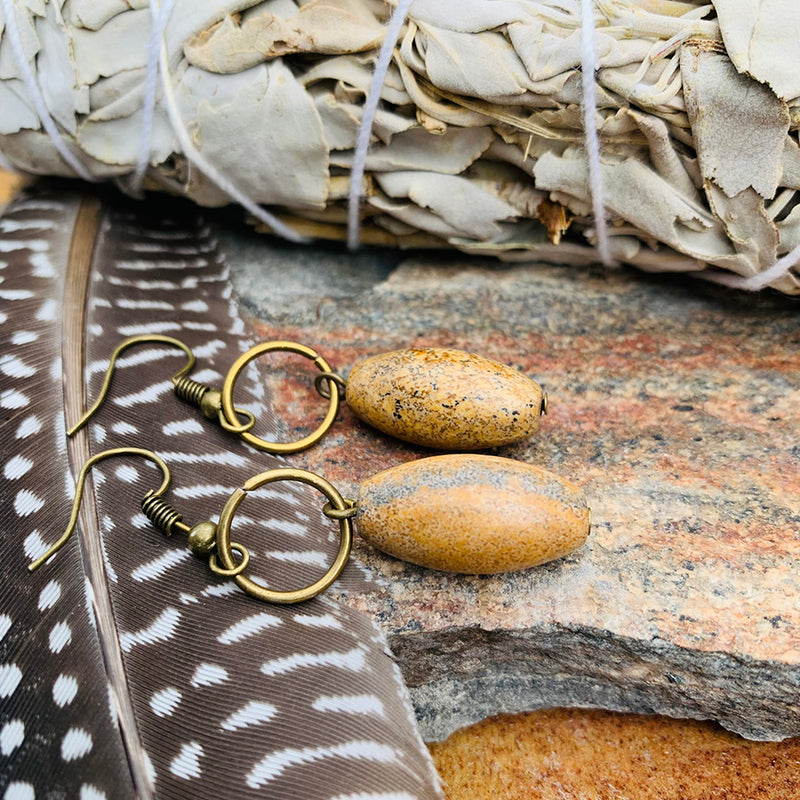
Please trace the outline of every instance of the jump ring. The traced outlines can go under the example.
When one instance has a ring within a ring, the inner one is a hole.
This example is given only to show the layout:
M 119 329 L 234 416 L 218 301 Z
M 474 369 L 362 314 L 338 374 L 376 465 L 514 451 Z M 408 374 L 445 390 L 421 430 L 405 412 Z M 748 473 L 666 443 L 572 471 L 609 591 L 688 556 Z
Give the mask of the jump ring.
M 328 371 L 322 372 L 315 377 L 314 384 L 316 390 L 324 399 L 329 399 L 331 395 L 330 388 L 330 383 L 335 382 L 344 396 L 346 388 L 346 382 L 344 378 L 337 373 Z
M 249 362 L 261 355 L 271 352 L 289 352 L 301 355 L 311 360 L 322 373 L 332 373 L 332 369 L 325 359 L 310 347 L 290 341 L 273 341 L 259 344 L 245 352 L 232 364 L 222 386 L 221 397 L 223 413 L 229 422 L 237 418 L 233 398 L 233 390 L 237 379 Z M 243 439 L 254 447 L 265 452 L 286 454 L 300 451 L 309 447 L 318 442 L 331 426 L 338 412 L 341 394 L 338 386 L 334 379 L 327 379 L 329 391 L 329 407 L 325 417 L 317 429 L 307 436 L 294 442 L 281 443 L 268 441 L 246 430 L 240 433 Z
M 231 551 L 235 551 L 240 553 L 242 557 L 241 563 L 229 569 L 220 567 L 216 558 L 216 554 L 212 552 L 209 557 L 209 566 L 212 572 L 223 577 L 235 577 L 242 573 L 248 566 L 250 559 L 250 554 L 247 548 L 240 544 L 231 541 L 229 546 Z
M 352 545 L 353 531 L 351 517 L 355 510 L 352 501 L 346 500 L 333 485 L 320 476 L 308 471 L 294 468 L 280 468 L 263 472 L 250 479 L 230 496 L 221 513 L 217 527 L 216 542 L 217 557 L 226 570 L 239 570 L 233 577 L 238 585 L 249 594 L 268 603 L 293 604 L 312 598 L 322 592 L 336 580 L 347 562 Z M 314 487 L 326 497 L 333 514 L 337 515 L 340 537 L 339 548 L 332 564 L 322 577 L 305 587 L 295 590 L 282 591 L 268 589 L 244 575 L 241 566 L 235 564 L 231 550 L 242 547 L 230 542 L 230 529 L 235 512 L 248 493 L 266 484 L 282 480 L 295 480 Z
M 235 408 L 236 418 L 238 420 L 240 415 L 246 417 L 246 423 L 234 425 L 230 422 L 224 412 L 220 408 L 219 415 L 219 423 L 222 428 L 229 432 L 242 434 L 250 430 L 254 427 L 256 420 L 253 413 L 245 409 L 239 408 Z

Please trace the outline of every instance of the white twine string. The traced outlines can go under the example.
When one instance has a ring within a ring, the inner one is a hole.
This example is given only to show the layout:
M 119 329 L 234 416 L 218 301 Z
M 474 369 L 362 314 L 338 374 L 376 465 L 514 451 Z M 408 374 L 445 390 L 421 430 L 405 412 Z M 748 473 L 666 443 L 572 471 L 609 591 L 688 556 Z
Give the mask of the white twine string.
M 800 262 L 800 244 L 778 260 L 767 269 L 754 275 L 747 277 L 737 275 L 703 271 L 694 274 L 698 277 L 733 288 L 741 289 L 749 291 L 758 291 L 767 287 L 771 282 L 789 274 L 790 270 Z
M 137 161 L 132 178 L 132 191 L 139 193 L 145 173 L 149 165 L 156 97 L 159 74 L 159 51 L 164 35 L 167 23 L 174 7 L 176 0 L 166 0 L 159 8 L 157 2 L 150 2 L 149 6 L 151 14 L 151 32 L 148 42 L 147 61 L 143 107 L 143 116 Z
M 614 264 L 610 251 L 608 229 L 605 214 L 605 193 L 600 156 L 600 148 L 596 117 L 597 107 L 595 79 L 595 72 L 597 68 L 595 11 L 594 0 L 581 0 L 581 47 L 582 93 L 581 100 L 585 146 L 587 154 L 591 199 L 595 223 L 597 253 L 603 264 L 610 267 Z
M 382 88 L 399 34 L 413 0 L 400 0 L 388 23 L 386 33 L 381 47 L 369 90 L 363 110 L 362 120 L 358 133 L 351 174 L 348 201 L 348 248 L 355 249 L 360 245 L 360 207 L 362 196 L 362 186 L 369 143 Z
M 169 58 L 164 31 L 162 29 L 158 51 L 162 93 L 170 123 L 187 159 L 218 187 L 260 221 L 267 225 L 277 234 L 288 240 L 298 243 L 306 243 L 310 241 L 307 237 L 302 236 L 259 205 L 214 166 L 194 145 L 179 112 L 172 84 L 172 78 L 169 68 Z M 161 19 L 159 0 L 150 0 L 151 15 L 156 21 Z M 164 29 L 168 20 L 164 19 Z
M 78 159 L 71 150 L 61 135 L 49 111 L 34 74 L 26 59 L 17 22 L 15 5 L 13 0 L 2 0 L 2 6 L 9 42 L 14 60 L 23 82 L 34 104 L 35 109 L 41 123 L 63 160 L 83 179 L 92 182 L 97 180 L 86 167 Z

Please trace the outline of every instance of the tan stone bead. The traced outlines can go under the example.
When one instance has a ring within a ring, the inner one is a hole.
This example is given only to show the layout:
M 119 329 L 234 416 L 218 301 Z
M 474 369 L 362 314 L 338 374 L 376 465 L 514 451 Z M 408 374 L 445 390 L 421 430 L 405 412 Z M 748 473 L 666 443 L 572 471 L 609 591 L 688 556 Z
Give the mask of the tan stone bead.
M 542 468 L 523 462 L 481 454 L 451 454 L 417 460 L 388 469 L 366 480 L 359 489 L 357 523 L 360 535 L 377 549 L 401 559 L 432 569 L 471 574 L 488 574 L 520 570 L 562 557 L 581 546 L 587 538 L 590 527 L 590 511 L 580 489 L 570 482 Z
M 441 348 L 423 348 L 390 352 L 365 359 L 354 366 L 347 380 L 347 404 L 362 420 L 386 433 L 409 442 L 438 449 L 461 450 L 485 449 L 523 440 L 537 431 L 543 407 L 543 391 L 537 383 L 513 368 L 476 354 Z

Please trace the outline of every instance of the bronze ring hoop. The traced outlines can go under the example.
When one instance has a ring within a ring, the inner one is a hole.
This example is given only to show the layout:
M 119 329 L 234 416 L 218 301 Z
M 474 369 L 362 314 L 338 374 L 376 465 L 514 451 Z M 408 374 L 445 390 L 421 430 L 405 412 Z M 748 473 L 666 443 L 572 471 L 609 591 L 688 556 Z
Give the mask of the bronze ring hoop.
M 323 373 L 332 373 L 331 367 L 324 358 L 311 348 L 298 343 L 287 341 L 273 341 L 259 344 L 245 352 L 232 364 L 224 381 L 221 394 L 222 408 L 224 415 L 232 426 L 239 424 L 233 399 L 234 385 L 240 374 L 250 361 L 266 353 L 279 351 L 299 354 L 313 361 L 316 367 Z M 270 442 L 247 431 L 239 433 L 243 439 L 257 449 L 272 453 L 293 453 L 307 448 L 318 442 L 331 426 L 338 412 L 341 394 L 339 386 L 332 380 L 328 382 L 330 393 L 328 411 L 320 426 L 311 434 L 294 442 Z
M 225 570 L 237 570 L 237 564 L 232 551 L 237 547 L 230 541 L 230 530 L 233 517 L 238 507 L 249 492 L 269 483 L 284 480 L 295 480 L 314 487 L 324 495 L 332 507 L 338 511 L 344 511 L 352 507 L 342 496 L 334 486 L 320 476 L 308 471 L 294 468 L 280 468 L 263 472 L 248 480 L 230 496 L 221 513 L 217 527 L 216 542 L 217 559 Z M 283 604 L 294 604 L 311 598 L 322 592 L 336 580 L 347 562 L 352 544 L 353 533 L 351 517 L 345 517 L 338 520 L 340 535 L 339 549 L 333 563 L 323 576 L 308 586 L 296 590 L 284 591 L 267 589 L 241 573 L 233 575 L 234 580 L 245 592 L 268 603 Z

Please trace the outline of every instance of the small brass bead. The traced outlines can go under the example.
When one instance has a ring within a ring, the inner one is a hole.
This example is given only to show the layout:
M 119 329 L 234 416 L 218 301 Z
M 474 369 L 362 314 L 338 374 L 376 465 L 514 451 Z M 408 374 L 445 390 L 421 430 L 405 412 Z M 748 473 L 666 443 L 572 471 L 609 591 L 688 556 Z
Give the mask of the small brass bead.
M 188 545 L 192 552 L 197 555 L 207 555 L 215 549 L 217 528 L 216 524 L 211 521 L 204 521 L 192 527 L 188 535 Z
M 205 417 L 209 419 L 214 420 L 218 417 L 222 403 L 222 396 L 220 391 L 215 389 L 208 389 L 202 396 L 200 400 L 200 408 Z

